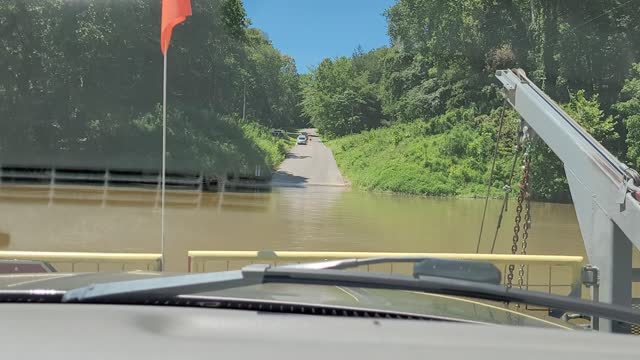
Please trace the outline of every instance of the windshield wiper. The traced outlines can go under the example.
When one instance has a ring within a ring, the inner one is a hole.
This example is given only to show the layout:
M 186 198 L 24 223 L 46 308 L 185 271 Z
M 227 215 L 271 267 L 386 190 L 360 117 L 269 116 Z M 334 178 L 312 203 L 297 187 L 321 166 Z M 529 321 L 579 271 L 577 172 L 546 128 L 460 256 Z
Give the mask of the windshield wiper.
M 327 261 L 312 263 L 293 264 L 280 266 L 280 268 L 314 269 L 318 270 L 325 269 L 348 269 L 378 264 L 401 263 L 414 263 L 413 273 L 413 277 L 432 276 L 494 284 L 500 284 L 501 278 L 501 271 L 493 264 L 482 261 L 430 258 L 411 256 L 405 256 L 403 257 L 383 257 L 356 259 L 358 258 Z
M 415 291 L 503 302 L 513 302 L 566 310 L 628 323 L 640 324 L 640 313 L 615 305 L 589 302 L 569 297 L 514 289 L 508 289 L 503 286 L 434 276 L 424 276 L 417 278 L 399 275 L 331 270 L 301 269 L 277 267 L 273 268 L 267 265 L 250 265 L 239 271 L 184 275 L 178 276 L 98 284 L 71 290 L 63 297 L 62 302 L 104 303 L 126 303 L 131 304 L 155 302 L 172 299 L 178 296 L 269 283 L 318 285 Z
M 404 257 L 382 257 L 358 259 L 357 258 L 323 261 L 311 263 L 292 264 L 279 266 L 279 268 L 315 269 L 317 270 L 326 269 L 345 269 L 354 268 L 360 266 L 389 263 L 414 263 L 425 260 L 425 257 L 406 256 Z

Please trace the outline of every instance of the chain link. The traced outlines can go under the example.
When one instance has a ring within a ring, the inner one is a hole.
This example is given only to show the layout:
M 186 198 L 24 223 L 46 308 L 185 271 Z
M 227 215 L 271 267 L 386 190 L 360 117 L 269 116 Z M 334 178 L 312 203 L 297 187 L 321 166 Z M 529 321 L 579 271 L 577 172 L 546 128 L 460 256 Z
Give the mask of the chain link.
M 530 160 L 528 146 L 523 157 L 523 175 L 521 185 L 521 192 L 525 205 L 525 212 L 524 223 L 522 229 L 521 255 L 527 255 L 527 247 L 528 233 L 531 224 L 530 201 L 530 188 L 529 184 L 530 166 Z M 521 290 L 524 285 L 525 265 L 521 263 L 518 274 L 518 285 Z
M 522 237 L 520 254 L 526 255 L 528 236 L 528 232 L 531 223 L 530 206 L 530 198 L 529 181 L 530 171 L 529 140 L 528 127 L 524 126 L 522 132 L 522 136 L 518 147 L 518 151 L 524 148 L 523 165 L 523 173 L 519 186 L 520 190 L 517 199 L 516 213 L 514 223 L 511 253 L 514 255 L 518 253 L 518 245 L 520 241 L 520 233 L 522 229 Z M 515 264 L 509 264 L 508 269 L 506 288 L 509 289 L 513 287 L 513 283 L 515 267 Z M 521 290 L 524 285 L 525 265 L 521 264 L 518 271 L 518 286 Z M 525 211 L 524 222 L 521 227 L 523 209 Z
M 512 255 L 517 255 L 520 230 L 521 229 L 520 225 L 522 217 L 523 206 L 522 205 L 524 200 L 523 195 L 522 188 L 517 198 L 516 216 L 515 217 L 514 234 L 512 240 L 512 244 L 511 251 Z M 510 264 L 508 268 L 507 281 L 507 287 L 508 289 L 512 288 L 515 266 L 516 265 Z

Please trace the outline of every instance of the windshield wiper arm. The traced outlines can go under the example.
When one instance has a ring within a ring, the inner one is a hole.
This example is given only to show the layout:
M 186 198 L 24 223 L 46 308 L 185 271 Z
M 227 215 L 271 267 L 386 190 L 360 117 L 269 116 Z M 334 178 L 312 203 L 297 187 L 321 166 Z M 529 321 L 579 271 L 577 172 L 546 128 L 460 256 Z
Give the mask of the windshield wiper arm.
M 262 283 L 261 279 L 254 279 L 254 275 L 260 277 L 264 270 L 260 267 L 254 270 L 251 266 L 239 271 L 231 271 L 183 275 L 136 280 L 120 281 L 96 284 L 73 289 L 65 293 L 62 302 L 114 302 L 127 301 L 131 299 L 138 299 L 151 296 L 161 296 L 166 297 L 225 289 Z
M 114 303 L 137 303 L 152 300 L 168 300 L 178 296 L 267 283 L 321 285 L 415 291 L 504 302 L 514 302 L 566 310 L 628 323 L 640 324 L 640 313 L 624 307 L 609 304 L 589 302 L 569 297 L 515 289 L 508 289 L 503 286 L 456 279 L 427 276 L 415 278 L 400 275 L 344 271 L 340 270 L 324 270 L 271 267 L 267 265 L 251 265 L 239 271 L 187 275 L 149 279 L 98 284 L 72 290 L 66 293 L 61 302 Z

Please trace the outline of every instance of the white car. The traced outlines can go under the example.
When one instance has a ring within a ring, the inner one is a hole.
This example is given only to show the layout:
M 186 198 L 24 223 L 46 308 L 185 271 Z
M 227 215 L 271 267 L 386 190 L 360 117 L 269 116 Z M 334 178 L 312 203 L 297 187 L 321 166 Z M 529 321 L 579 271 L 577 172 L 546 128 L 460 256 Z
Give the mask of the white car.
M 299 135 L 297 138 L 297 144 L 302 145 L 306 145 L 308 140 L 307 136 L 303 135 Z

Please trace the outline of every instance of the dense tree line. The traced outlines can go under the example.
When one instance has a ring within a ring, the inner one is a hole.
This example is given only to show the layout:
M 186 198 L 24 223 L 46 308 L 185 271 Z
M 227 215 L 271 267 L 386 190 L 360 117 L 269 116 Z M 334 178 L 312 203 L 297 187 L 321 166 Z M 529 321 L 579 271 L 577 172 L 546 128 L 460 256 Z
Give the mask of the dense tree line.
M 19 164 L 149 168 L 157 169 L 159 165 L 162 88 L 162 57 L 159 46 L 160 0 L 107 1 L 101 0 L 68 1 L 64 0 L 3 0 L 0 4 L 0 91 L 0 163 Z M 265 162 L 265 153 L 250 136 L 259 128 L 268 133 L 270 127 L 293 127 L 301 124 L 299 79 L 294 61 L 274 48 L 265 34 L 251 26 L 240 0 L 192 1 L 193 16 L 176 28 L 168 54 L 169 164 L 175 169 L 222 172 Z M 246 117 L 255 125 L 239 124 L 245 96 L 247 100 Z
M 496 133 L 497 111 L 503 102 L 498 83 L 493 76 L 496 69 L 519 67 L 535 82 L 613 152 L 631 165 L 640 166 L 640 65 L 633 65 L 640 60 L 640 7 L 623 0 L 583 0 L 579 1 L 517 0 L 479 1 L 399 0 L 385 12 L 392 45 L 365 53 L 359 49 L 350 57 L 324 60 L 305 80 L 303 88 L 303 109 L 315 125 L 328 135 L 338 136 L 399 123 L 424 121 L 425 136 L 448 133 L 456 144 L 456 137 L 482 138 Z M 537 198 L 562 200 L 569 198 L 561 164 L 543 144 L 535 143 L 534 163 L 545 164 L 534 169 L 534 185 Z M 505 177 L 509 167 L 507 160 L 499 164 L 499 176 Z M 500 155 L 508 158 L 511 147 L 505 142 Z M 478 118 L 484 118 L 493 126 L 478 128 Z M 512 146 L 515 128 L 508 131 Z M 473 155 L 484 160 L 490 153 L 490 147 L 485 155 Z M 484 181 L 489 173 L 486 165 Z

